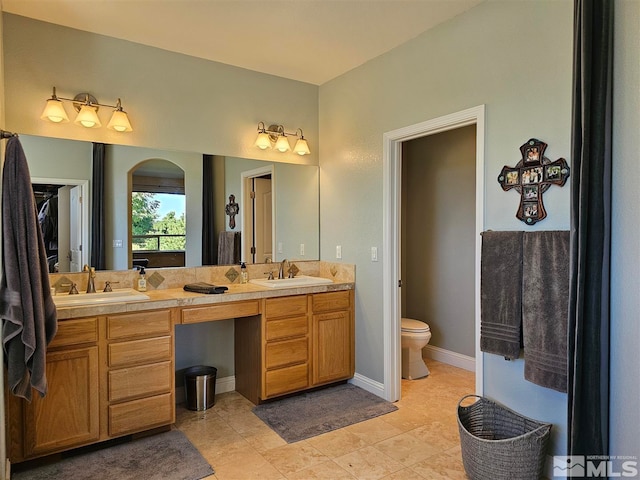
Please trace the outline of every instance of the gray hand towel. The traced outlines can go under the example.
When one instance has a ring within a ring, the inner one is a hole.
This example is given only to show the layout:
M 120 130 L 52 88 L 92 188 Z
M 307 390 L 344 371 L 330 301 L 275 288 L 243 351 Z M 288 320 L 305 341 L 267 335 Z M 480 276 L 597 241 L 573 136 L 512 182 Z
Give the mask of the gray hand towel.
M 240 256 L 241 240 L 239 232 L 223 231 L 219 233 L 218 248 L 218 265 L 232 265 L 240 263 Z
M 482 233 L 481 270 L 481 334 L 480 343 L 481 351 L 500 355 L 510 360 L 518 359 L 521 345 L 522 296 L 522 231 L 487 231 Z
M 525 379 L 539 385 L 562 392 L 567 392 L 567 376 L 568 368 L 567 345 L 569 280 L 569 254 L 570 236 L 568 231 L 526 232 L 523 241 L 523 323 L 524 357 L 525 361 L 524 372 Z
M 57 331 L 57 313 L 50 291 L 47 259 L 41 229 L 38 222 L 28 166 L 22 147 L 17 137 L 11 137 L 7 143 L 3 173 L 2 210 L 2 251 L 3 269 L 0 284 L 0 313 L 9 389 L 16 395 L 31 401 L 31 386 L 43 396 L 47 393 L 46 367 L 46 347 Z

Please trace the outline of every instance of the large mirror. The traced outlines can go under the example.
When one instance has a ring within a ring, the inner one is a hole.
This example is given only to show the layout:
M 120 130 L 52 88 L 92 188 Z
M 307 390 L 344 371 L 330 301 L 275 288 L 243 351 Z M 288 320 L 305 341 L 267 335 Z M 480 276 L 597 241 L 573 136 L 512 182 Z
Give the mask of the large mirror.
M 207 180 L 213 183 L 213 188 L 205 188 L 205 193 L 212 198 L 209 216 L 204 220 L 214 222 L 216 250 L 222 262 L 214 261 L 207 264 L 233 264 L 239 261 L 254 262 L 290 260 L 319 260 L 319 174 L 317 166 L 301 165 L 230 157 L 208 156 L 214 166 Z M 119 145 L 106 145 L 104 159 L 104 207 L 105 268 L 109 270 L 126 270 L 136 265 L 141 248 L 133 248 L 134 240 L 140 244 L 142 234 L 132 229 L 132 196 L 139 186 L 138 177 L 162 177 L 163 164 L 172 166 L 167 170 L 183 172 L 184 212 L 174 211 L 174 217 L 184 216 L 184 243 L 183 262 L 185 266 L 201 266 L 203 256 L 203 211 L 207 212 L 203 205 L 203 153 L 169 151 Z M 56 271 L 71 271 L 89 262 L 91 230 L 99 216 L 91 202 L 92 183 L 93 145 L 89 142 L 21 135 L 21 140 L 29 165 L 32 181 L 37 186 L 49 185 L 58 196 L 58 212 L 66 211 L 66 196 L 78 185 L 81 197 L 78 213 L 62 213 L 77 219 L 69 234 L 60 232 L 60 237 L 74 237 L 58 246 Z M 262 196 L 263 204 L 256 206 L 251 197 L 251 182 L 257 177 L 268 178 L 272 191 L 266 196 Z M 260 255 L 251 255 L 251 248 L 257 237 L 267 238 L 269 251 Z M 233 237 L 235 256 L 224 256 L 225 245 L 217 245 Z M 271 216 L 271 230 L 259 226 L 267 211 Z M 166 226 L 148 234 L 152 236 L 173 235 Z M 79 237 L 79 246 L 70 249 L 68 243 Z M 158 221 L 164 220 L 168 212 L 163 210 L 158 212 Z

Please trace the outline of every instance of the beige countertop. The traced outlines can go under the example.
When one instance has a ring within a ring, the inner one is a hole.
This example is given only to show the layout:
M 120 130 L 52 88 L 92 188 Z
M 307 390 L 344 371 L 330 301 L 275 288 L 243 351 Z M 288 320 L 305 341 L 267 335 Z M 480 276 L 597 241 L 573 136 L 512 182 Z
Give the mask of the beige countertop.
M 198 306 L 266 298 L 329 292 L 333 291 L 350 290 L 354 288 L 354 282 L 333 282 L 335 283 L 304 287 L 276 288 L 264 287 L 250 283 L 225 285 L 229 288 L 224 294 L 200 294 L 185 291 L 181 288 L 151 290 L 144 292 L 150 299 L 95 305 L 87 305 L 63 307 L 57 307 L 58 320 L 63 320 L 91 316 L 180 307 Z

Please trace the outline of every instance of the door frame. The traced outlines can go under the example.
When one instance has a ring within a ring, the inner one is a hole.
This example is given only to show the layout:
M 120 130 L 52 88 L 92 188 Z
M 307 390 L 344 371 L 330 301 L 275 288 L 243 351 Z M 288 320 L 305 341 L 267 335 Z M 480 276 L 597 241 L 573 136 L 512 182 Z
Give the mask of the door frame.
M 81 213 L 82 229 L 81 237 L 82 241 L 81 262 L 82 265 L 89 264 L 90 247 L 89 242 L 90 234 L 89 230 L 94 227 L 89 222 L 89 204 L 90 200 L 89 191 L 89 181 L 80 179 L 70 179 L 31 177 L 31 184 L 48 184 L 64 186 L 80 186 L 82 198 L 81 205 Z
M 249 262 L 245 257 L 247 222 L 247 217 L 246 213 L 250 202 L 249 195 L 250 188 L 249 181 L 254 178 L 269 175 L 271 176 L 272 197 L 272 239 L 273 257 L 272 261 L 276 262 L 276 224 L 275 220 L 276 216 L 275 179 L 274 165 L 272 164 L 267 166 L 241 172 L 241 197 L 243 204 L 241 211 L 242 212 L 241 219 L 241 262 Z
M 485 127 L 485 104 L 388 132 L 383 134 L 383 318 L 384 340 L 384 398 L 389 401 L 398 401 L 401 396 L 401 329 L 400 324 L 401 312 L 400 289 L 400 239 L 402 142 L 470 125 L 476 124 L 476 189 L 475 208 L 476 212 L 475 227 L 476 232 L 475 265 L 475 388 L 478 395 L 483 394 L 483 358 L 480 348 L 480 270 L 481 234 L 484 227 L 484 149 Z

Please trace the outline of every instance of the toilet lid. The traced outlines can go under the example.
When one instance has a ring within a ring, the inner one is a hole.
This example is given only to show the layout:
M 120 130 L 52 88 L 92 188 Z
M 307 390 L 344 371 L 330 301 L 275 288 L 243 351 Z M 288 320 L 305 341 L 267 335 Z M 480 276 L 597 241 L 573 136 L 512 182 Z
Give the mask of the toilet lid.
M 424 322 L 415 319 L 405 318 L 401 318 L 401 331 L 410 332 L 421 333 L 430 331 L 429 325 Z

